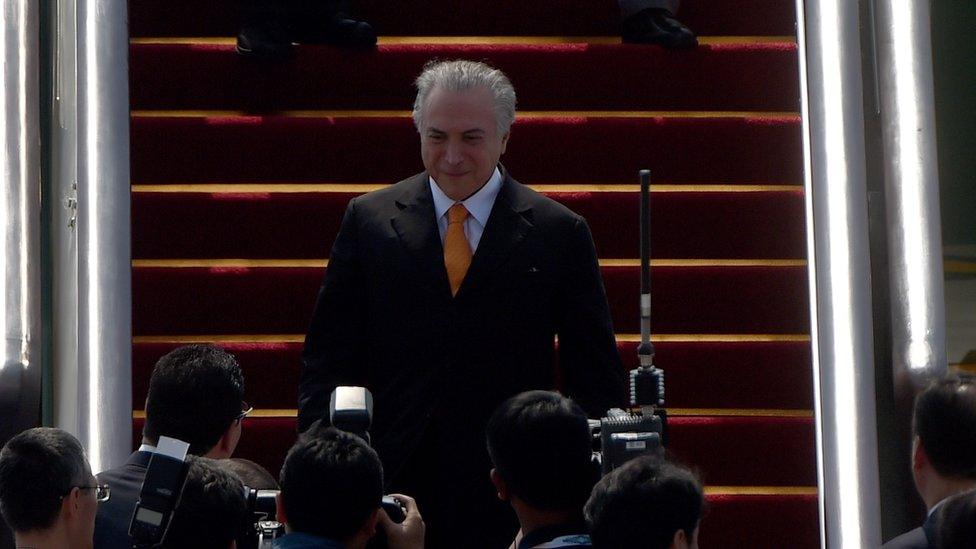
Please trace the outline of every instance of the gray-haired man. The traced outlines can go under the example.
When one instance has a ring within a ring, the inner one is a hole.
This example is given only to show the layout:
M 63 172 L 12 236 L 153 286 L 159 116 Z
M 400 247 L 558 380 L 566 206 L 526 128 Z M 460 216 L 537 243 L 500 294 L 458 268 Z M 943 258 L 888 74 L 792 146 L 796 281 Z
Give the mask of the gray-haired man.
M 563 389 L 592 415 L 624 401 L 623 375 L 593 242 L 586 221 L 566 208 L 516 182 L 498 162 L 509 143 L 515 112 L 515 92 L 506 76 L 494 68 L 467 60 L 430 63 L 418 79 L 414 117 L 420 136 L 424 172 L 350 202 L 334 246 L 306 339 L 299 399 L 299 428 L 303 430 L 327 413 L 330 392 L 337 385 L 364 384 L 373 391 L 375 404 L 372 437 L 388 477 L 388 490 L 415 495 L 427 521 L 429 546 L 499 547 L 507 545 L 517 528 L 506 507 L 497 500 L 486 473 L 490 468 L 483 429 L 492 410 L 508 397 L 530 389 L 552 389 L 556 384 L 554 337 L 559 336 L 559 365 Z

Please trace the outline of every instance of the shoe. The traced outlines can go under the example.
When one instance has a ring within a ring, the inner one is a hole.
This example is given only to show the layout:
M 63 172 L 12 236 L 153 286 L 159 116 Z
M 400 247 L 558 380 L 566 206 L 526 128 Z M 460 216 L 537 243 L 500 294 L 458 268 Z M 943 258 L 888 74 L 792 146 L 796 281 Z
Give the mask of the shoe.
M 245 24 L 237 36 L 236 50 L 241 56 L 264 59 L 282 59 L 288 57 L 292 52 L 292 43 L 280 25 L 275 23 L 251 23 Z
M 308 44 L 326 44 L 349 48 L 371 48 L 375 46 L 377 41 L 377 36 L 372 26 L 368 22 L 355 20 L 343 13 L 339 12 L 323 17 L 311 17 L 296 24 L 294 36 L 297 42 Z
M 650 8 L 641 11 L 629 17 L 622 22 L 622 39 L 624 43 L 645 44 L 655 44 L 667 49 L 681 49 L 694 48 L 699 44 L 693 32 L 678 21 L 666 9 L 656 8 Z

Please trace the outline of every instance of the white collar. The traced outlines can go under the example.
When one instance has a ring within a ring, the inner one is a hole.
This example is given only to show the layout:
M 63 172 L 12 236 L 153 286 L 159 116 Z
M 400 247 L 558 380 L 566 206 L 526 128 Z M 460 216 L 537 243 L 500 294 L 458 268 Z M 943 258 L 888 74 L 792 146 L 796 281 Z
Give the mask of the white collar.
M 502 178 L 500 170 L 496 167 L 491 177 L 477 192 L 461 202 L 470 214 L 474 218 L 485 228 L 496 198 L 502 186 Z M 456 202 L 444 193 L 431 176 L 429 182 L 434 202 L 435 212 L 435 218 L 439 220 Z
M 143 443 L 145 444 L 141 444 L 138 450 L 140 452 L 144 452 L 155 453 L 157 448 L 155 446 L 147 444 Z

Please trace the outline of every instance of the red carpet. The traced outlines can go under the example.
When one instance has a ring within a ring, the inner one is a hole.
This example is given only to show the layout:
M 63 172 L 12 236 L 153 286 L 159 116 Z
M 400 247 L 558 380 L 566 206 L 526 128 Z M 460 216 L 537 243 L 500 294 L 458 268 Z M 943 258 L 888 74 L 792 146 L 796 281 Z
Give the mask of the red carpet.
M 292 61 L 266 65 L 237 57 L 232 45 L 137 44 L 132 46 L 132 109 L 241 109 L 245 110 L 320 109 L 403 109 L 412 104 L 414 93 L 412 82 L 428 59 L 468 58 L 485 60 L 507 72 L 518 92 L 520 109 L 582 109 L 795 110 L 798 101 L 796 77 L 796 45 L 789 43 L 725 44 L 703 46 L 694 52 L 670 53 L 638 46 L 575 43 L 569 44 L 463 45 L 381 45 L 376 51 L 348 53 L 325 47 L 304 47 Z M 184 97 L 181 92 L 192 85 L 193 97 Z M 579 93 L 579 86 L 586 85 L 589 93 Z M 718 79 L 723 86 L 711 85 Z
M 412 79 L 429 58 L 465 57 L 493 62 L 512 77 L 525 115 L 517 122 L 504 163 L 514 176 L 586 216 L 595 237 L 624 366 L 634 367 L 637 323 L 637 169 L 650 168 L 653 174 L 654 326 L 658 365 L 665 369 L 671 418 L 670 452 L 700 471 L 710 494 L 701 533 L 702 547 L 819 547 L 804 223 L 797 65 L 792 0 L 685 0 L 680 18 L 706 38 L 697 51 L 677 52 L 614 43 L 619 21 L 616 0 L 579 0 L 558 4 L 536 0 L 469 0 L 462 8 L 445 0 L 358 1 L 359 11 L 385 36 L 413 36 L 414 40 L 382 39 L 377 51 L 351 54 L 324 47 L 299 47 L 294 58 L 282 63 L 254 63 L 236 56 L 229 38 L 237 32 L 234 0 L 130 0 L 130 47 L 132 127 L 134 346 L 133 399 L 141 411 L 151 366 L 165 352 L 188 341 L 217 341 L 236 355 L 245 370 L 247 398 L 259 411 L 248 419 L 238 455 L 254 459 L 276 472 L 293 437 L 302 338 L 343 209 L 351 197 L 421 170 L 416 133 L 407 114 L 413 100 Z M 426 37 L 465 36 L 515 36 L 494 42 Z M 166 37 L 225 37 L 220 41 Z
M 614 35 L 619 32 L 619 14 L 617 0 L 565 0 L 559 3 L 519 0 L 465 0 L 463 7 L 451 0 L 399 0 L 395 4 L 384 0 L 360 0 L 355 3 L 356 13 L 372 23 L 382 35 L 585 35 Z M 164 3 L 157 0 L 129 0 L 131 36 L 233 36 L 237 32 L 234 0 L 170 0 Z M 793 35 L 795 31 L 793 2 L 779 0 L 683 0 L 681 8 L 681 20 L 702 35 Z
M 694 118 L 684 117 L 618 118 L 594 116 L 523 118 L 512 129 L 511 146 L 502 161 L 518 180 L 527 184 L 560 183 L 633 183 L 641 166 L 651 169 L 656 183 L 798 184 L 801 180 L 801 140 L 799 116 L 755 116 L 743 118 Z M 294 117 L 290 116 L 136 117 L 132 120 L 131 175 L 134 183 L 323 182 L 367 182 L 390 183 L 391 178 L 408 176 L 422 170 L 416 133 L 410 117 Z M 552 152 L 539 155 L 539 146 Z
M 304 333 L 324 271 L 318 267 L 206 267 L 176 268 L 138 267 L 133 270 L 133 331 L 139 335 L 170 334 Z M 696 333 L 715 334 L 738 333 L 808 334 L 806 266 L 770 267 L 680 266 L 652 268 L 654 295 L 653 333 Z M 639 317 L 634 311 L 639 291 L 639 269 L 635 266 L 604 266 L 602 270 L 615 327 L 619 333 L 639 332 Z
M 133 196 L 133 250 L 137 258 L 213 258 L 217 257 L 286 258 L 327 258 L 348 200 L 360 193 L 330 190 L 325 192 L 277 193 L 172 193 L 136 192 Z M 654 192 L 652 196 L 652 248 L 656 257 L 670 258 L 784 259 L 803 258 L 805 254 L 803 194 L 797 190 L 749 192 Z M 547 195 L 561 202 L 589 220 L 598 252 L 602 257 L 615 258 L 631 257 L 638 246 L 638 230 L 632 223 L 622 226 L 600 221 L 604 219 L 628 219 L 634 217 L 638 192 L 576 192 L 546 191 Z M 771 226 L 781 232 L 780 238 L 767 238 Z M 736 239 L 718 239 L 717 234 L 737 234 Z M 187 218 L 199 221 L 192 224 L 185 223 Z

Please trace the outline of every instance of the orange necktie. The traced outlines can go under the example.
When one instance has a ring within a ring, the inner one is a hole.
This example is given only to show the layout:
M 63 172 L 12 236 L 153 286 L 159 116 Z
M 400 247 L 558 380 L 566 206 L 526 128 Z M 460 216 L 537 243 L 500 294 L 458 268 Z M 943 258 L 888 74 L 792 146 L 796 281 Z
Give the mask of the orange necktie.
M 444 260 L 452 291 L 452 295 L 456 295 L 461 284 L 471 263 L 472 255 L 471 247 L 465 235 L 463 223 L 470 216 L 468 211 L 462 204 L 457 203 L 448 210 L 448 225 L 444 245 Z

